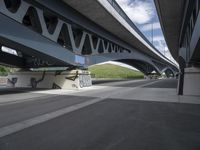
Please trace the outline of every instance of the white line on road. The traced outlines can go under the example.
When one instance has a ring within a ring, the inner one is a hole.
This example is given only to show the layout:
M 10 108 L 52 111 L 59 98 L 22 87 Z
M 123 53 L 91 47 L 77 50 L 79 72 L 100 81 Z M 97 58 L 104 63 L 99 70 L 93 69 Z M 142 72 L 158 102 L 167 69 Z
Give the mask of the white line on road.
M 55 118 L 60 116 L 74 111 L 79 109 L 96 103 L 106 99 L 107 98 L 97 98 L 86 102 L 74 105 L 73 105 L 69 107 L 52 112 L 39 116 L 23 121 L 7 126 L 0 128 L 0 137 L 4 137 L 5 136 L 16 132 L 27 128 L 35 125 L 38 124 L 42 123 Z
M 116 91 L 108 96 L 106 96 L 102 97 L 93 99 L 86 102 L 81 103 L 70 106 L 56 111 L 44 114 L 40 116 L 39 116 L 26 120 L 10 125 L 0 128 L 0 138 L 16 132 L 27 128 L 38 124 L 43 123 L 47 121 L 68 113 L 72 112 L 85 107 L 96 103 L 104 100 L 108 98 L 116 93 L 120 92 L 118 91 Z M 150 83 L 144 84 L 130 89 L 135 89 L 151 84 L 152 84 L 159 81 L 155 81 Z
M 63 95 L 74 95 L 82 93 L 89 91 L 95 91 L 105 89 L 107 88 L 110 89 L 110 86 L 102 86 L 94 85 L 94 86 L 86 88 L 79 90 L 51 90 L 53 89 L 48 90 L 34 91 L 30 92 L 30 91 L 26 93 L 21 93 L 6 95 L 2 95 L 0 98 L 0 106 L 5 105 L 9 105 L 13 104 L 26 102 L 31 101 L 46 99 L 50 97 L 55 97 Z M 131 83 L 143 81 L 145 80 L 135 80 L 131 81 L 132 80 L 123 82 L 123 84 Z M 117 86 L 120 83 L 116 83 Z

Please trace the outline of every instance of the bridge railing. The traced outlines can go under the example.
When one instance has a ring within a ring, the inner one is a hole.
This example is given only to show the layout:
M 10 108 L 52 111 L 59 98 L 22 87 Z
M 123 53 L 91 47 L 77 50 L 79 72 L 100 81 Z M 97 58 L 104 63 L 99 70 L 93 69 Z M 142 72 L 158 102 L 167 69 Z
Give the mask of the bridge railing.
M 136 26 L 133 22 L 127 15 L 119 5 L 116 1 L 117 0 L 107 0 L 111 5 L 119 14 L 135 31 L 150 45 L 152 46 L 150 47 L 153 47 L 157 52 L 170 61 L 167 57 L 166 57 L 156 48 L 155 47 L 144 35 Z

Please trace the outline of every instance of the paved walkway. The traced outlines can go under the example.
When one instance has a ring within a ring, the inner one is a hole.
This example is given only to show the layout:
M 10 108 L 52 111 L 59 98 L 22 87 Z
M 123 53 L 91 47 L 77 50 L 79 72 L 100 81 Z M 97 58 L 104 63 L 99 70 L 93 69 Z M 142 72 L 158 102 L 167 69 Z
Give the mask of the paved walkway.
M 171 80 L 130 81 L 114 82 L 94 86 L 90 88 L 79 91 L 51 90 L 37 91 L 6 95 L 2 95 L 4 98 L 9 97 L 11 99 L 0 103 L 0 150 L 51 150 L 57 149 L 62 150 L 70 149 L 71 150 L 123 150 L 121 149 L 130 150 L 136 149 L 141 150 L 200 150 L 200 112 L 199 97 L 176 96 L 176 88 L 177 80 Z M 25 99 L 29 96 L 25 94 L 30 94 L 28 99 Z

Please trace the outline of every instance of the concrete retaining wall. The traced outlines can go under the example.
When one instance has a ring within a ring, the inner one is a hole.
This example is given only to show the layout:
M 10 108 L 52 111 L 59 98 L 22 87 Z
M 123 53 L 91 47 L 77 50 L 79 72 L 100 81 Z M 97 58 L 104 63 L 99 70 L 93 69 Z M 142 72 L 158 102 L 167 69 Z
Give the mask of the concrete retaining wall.
M 0 77 L 0 86 L 1 86 L 4 85 L 2 86 L 7 85 L 7 77 Z
M 190 67 L 192 68 L 185 68 L 184 84 L 183 91 L 183 95 L 189 95 L 200 96 L 200 68 Z
M 71 71 L 65 71 L 60 73 L 56 72 L 16 72 L 8 76 L 8 86 L 19 87 L 23 87 L 42 88 L 47 88 L 66 89 L 78 89 L 91 86 L 92 84 L 90 72 L 83 70 L 73 70 Z

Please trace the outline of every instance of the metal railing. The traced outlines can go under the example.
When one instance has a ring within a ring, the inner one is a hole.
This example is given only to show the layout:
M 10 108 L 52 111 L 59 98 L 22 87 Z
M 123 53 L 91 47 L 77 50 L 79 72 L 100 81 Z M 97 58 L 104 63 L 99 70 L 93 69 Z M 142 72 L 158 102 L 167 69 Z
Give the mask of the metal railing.
M 111 5 L 119 14 L 135 31 L 151 46 L 152 47 L 160 54 L 168 60 L 170 61 L 172 60 L 170 60 L 166 57 L 156 48 L 155 47 L 144 35 L 136 26 L 133 22 L 127 15 L 119 5 L 116 1 L 117 0 L 107 0 Z

